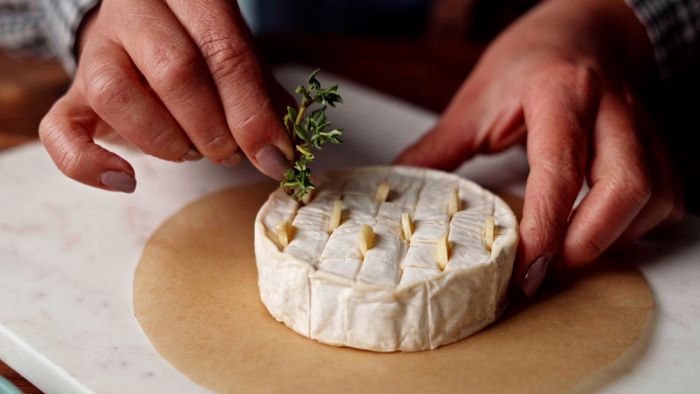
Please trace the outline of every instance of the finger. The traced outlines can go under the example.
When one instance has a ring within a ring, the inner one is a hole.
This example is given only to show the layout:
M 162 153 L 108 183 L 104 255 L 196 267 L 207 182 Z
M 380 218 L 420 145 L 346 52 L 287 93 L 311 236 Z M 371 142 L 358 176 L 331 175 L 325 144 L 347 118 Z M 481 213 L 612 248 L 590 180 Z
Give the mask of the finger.
M 639 238 L 648 233 L 669 218 L 674 211 L 675 193 L 673 182 L 674 173 L 662 147 L 657 145 L 661 142 L 657 140 L 652 140 L 650 148 L 652 161 L 654 164 L 651 169 L 652 181 L 651 195 L 649 200 L 629 226 L 622 234 L 617 242 L 627 243 Z
M 164 3 L 160 1 L 138 1 L 133 4 L 138 11 L 134 13 L 133 28 L 118 30 L 118 39 L 146 80 L 201 154 L 218 163 L 233 164 L 237 161 L 237 146 L 228 128 L 219 96 L 201 55 L 187 33 Z
M 665 145 L 661 139 L 655 134 L 649 133 L 651 138 L 650 149 L 653 166 L 650 170 L 652 174 L 652 188 L 649 200 L 626 230 L 623 232 L 618 241 L 625 243 L 633 241 L 645 235 L 666 221 L 673 221 L 671 217 L 676 211 L 675 207 L 676 201 L 676 192 L 674 189 L 674 180 L 675 174 L 673 170 L 672 165 L 667 155 Z
M 652 155 L 658 163 L 657 167 L 659 170 L 657 176 L 665 179 L 670 180 L 670 184 L 672 197 L 672 208 L 670 214 L 654 229 L 663 232 L 667 230 L 681 220 L 685 214 L 685 198 L 683 185 L 680 178 L 677 174 L 676 168 L 670 155 L 671 151 L 662 135 L 658 132 L 648 131 L 650 137 L 652 148 Z M 627 94 L 628 100 L 634 113 L 638 115 L 641 119 L 642 124 L 652 124 L 652 120 L 647 115 L 643 108 L 640 107 L 639 101 L 635 100 L 631 94 Z
M 82 78 L 83 85 L 88 103 L 100 117 L 124 138 L 147 154 L 170 161 L 181 161 L 191 148 L 191 142 L 175 120 L 163 105 L 139 80 L 139 75 L 125 51 L 115 43 L 107 40 L 103 40 L 98 44 L 90 43 L 85 47 L 81 63 L 84 67 L 79 74 Z
M 94 143 L 92 136 L 92 132 L 101 122 L 75 90 L 71 89 L 67 95 L 57 101 L 40 123 L 39 134 L 41 140 L 55 164 L 66 176 L 85 184 L 107 190 L 130 193 L 134 191 L 136 184 L 134 169 L 124 159 Z
M 193 39 L 203 56 L 219 93 L 229 128 L 238 144 L 251 161 L 260 171 L 273 178 L 280 179 L 289 167 L 294 155 L 288 135 L 272 105 L 259 64 L 256 58 L 243 20 L 235 2 L 214 2 L 203 0 L 167 0 L 168 5 Z
M 586 264 L 594 260 L 614 242 L 632 222 L 649 200 L 651 193 L 650 175 L 645 164 L 645 153 L 635 129 L 634 117 L 624 100 L 615 93 L 609 93 L 602 96 L 594 134 L 594 152 L 589 177 L 591 188 L 572 217 L 563 246 L 563 261 L 567 266 L 576 267 Z
M 663 232 L 670 229 L 670 228 L 679 222 L 684 218 L 686 213 L 684 188 L 680 178 L 677 174 L 676 169 L 671 161 L 671 170 L 673 174 L 672 178 L 673 194 L 673 208 L 669 216 L 655 228 L 653 232 L 659 231 Z
M 401 164 L 428 167 L 451 171 L 478 153 L 496 153 L 511 146 L 524 136 L 525 130 L 523 122 L 523 115 L 520 98 L 501 95 L 496 102 L 488 99 L 495 94 L 482 91 L 481 84 L 469 80 L 455 96 L 438 123 L 427 133 L 401 153 L 394 162 Z
M 516 280 L 527 296 L 532 295 L 542 282 L 552 259 L 558 252 L 567 227 L 568 218 L 583 181 L 588 138 L 592 124 L 597 97 L 595 93 L 593 78 L 590 71 L 576 67 L 567 67 L 555 70 L 538 80 L 526 97 L 524 103 L 525 119 L 528 127 L 527 154 L 530 165 L 530 173 L 527 179 L 522 219 L 520 224 L 521 242 L 519 257 L 515 267 Z

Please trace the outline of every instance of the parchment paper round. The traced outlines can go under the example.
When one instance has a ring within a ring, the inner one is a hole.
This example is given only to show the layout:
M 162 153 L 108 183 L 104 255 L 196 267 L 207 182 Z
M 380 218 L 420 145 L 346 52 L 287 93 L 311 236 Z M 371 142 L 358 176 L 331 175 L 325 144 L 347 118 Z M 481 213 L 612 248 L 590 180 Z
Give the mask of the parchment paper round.
M 158 352 L 179 370 L 201 385 L 220 392 L 253 393 L 338 393 L 519 392 L 556 393 L 581 387 L 582 383 L 596 375 L 610 375 L 610 365 L 637 342 L 643 331 L 652 307 L 652 298 L 645 280 L 636 269 L 618 267 L 595 271 L 561 288 L 549 288 L 527 305 L 513 305 L 494 326 L 458 343 L 427 352 L 383 354 L 325 345 L 300 336 L 271 317 L 259 299 L 253 248 L 253 225 L 255 214 L 275 185 L 265 184 L 231 189 L 204 198 L 186 207 L 164 223 L 149 240 L 135 274 L 134 299 L 136 317 Z

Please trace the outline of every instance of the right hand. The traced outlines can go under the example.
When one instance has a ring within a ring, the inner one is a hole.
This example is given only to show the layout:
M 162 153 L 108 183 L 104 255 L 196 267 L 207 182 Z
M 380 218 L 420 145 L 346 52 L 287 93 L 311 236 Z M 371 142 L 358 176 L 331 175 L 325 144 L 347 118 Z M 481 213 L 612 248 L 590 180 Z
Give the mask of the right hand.
M 134 168 L 122 158 L 96 144 L 92 137 L 112 130 L 145 153 L 168 161 L 196 160 L 204 156 L 217 163 L 234 166 L 241 158 L 238 147 L 262 173 L 280 180 L 293 157 L 291 144 L 274 105 L 278 98 L 282 101 L 291 100 L 275 80 L 263 71 L 254 53 L 248 31 L 235 2 L 224 0 L 103 0 L 99 9 L 83 25 L 80 41 L 81 53 L 75 78 L 69 90 L 52 108 L 42 121 L 39 130 L 42 142 L 59 169 L 67 176 L 85 184 L 112 191 L 132 192 L 136 185 Z

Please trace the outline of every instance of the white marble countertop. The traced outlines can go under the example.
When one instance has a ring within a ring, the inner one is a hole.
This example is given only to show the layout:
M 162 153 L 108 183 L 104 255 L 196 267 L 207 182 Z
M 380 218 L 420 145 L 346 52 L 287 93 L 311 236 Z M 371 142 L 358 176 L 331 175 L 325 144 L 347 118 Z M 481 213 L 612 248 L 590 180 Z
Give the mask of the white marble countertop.
M 31 144 L 0 154 L 0 354 L 0 358 L 47 393 L 97 392 L 102 393 L 186 393 L 207 392 L 170 366 L 153 349 L 135 319 L 132 306 L 132 275 L 147 238 L 167 217 L 195 199 L 234 184 L 245 183 L 261 178 L 247 165 L 235 171 L 202 163 L 170 164 L 117 148 L 136 168 L 139 186 L 135 195 L 108 193 L 77 184 L 60 175 L 38 144 Z M 639 265 L 653 288 L 657 309 L 642 357 L 600 390 L 607 392 L 700 392 L 700 285 L 700 218 L 688 217 L 673 241 L 645 246 L 639 254 Z M 348 130 L 344 146 L 320 155 L 320 169 L 359 164 L 385 163 L 435 121 L 435 115 L 343 81 L 342 88 L 347 104 L 331 118 Z M 522 150 L 514 149 L 494 157 L 477 159 L 462 167 L 458 172 L 489 187 L 499 187 L 521 195 L 527 167 Z M 286 85 L 305 80 L 307 69 L 287 68 L 277 73 Z

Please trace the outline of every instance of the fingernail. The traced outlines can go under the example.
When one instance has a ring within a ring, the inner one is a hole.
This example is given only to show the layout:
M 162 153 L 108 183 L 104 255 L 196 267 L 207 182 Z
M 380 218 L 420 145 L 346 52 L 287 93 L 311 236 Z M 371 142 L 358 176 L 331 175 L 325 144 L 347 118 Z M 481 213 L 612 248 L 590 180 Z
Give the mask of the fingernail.
M 290 168 L 290 164 L 281 151 L 276 147 L 272 145 L 267 145 L 261 149 L 256 153 L 255 157 L 265 174 L 273 178 L 278 180 L 282 179 L 286 171 Z
M 136 181 L 134 177 L 129 174 L 123 172 L 115 171 L 105 171 L 100 177 L 100 182 L 105 186 L 110 189 L 114 191 L 119 191 L 127 193 L 132 193 L 135 189 L 136 185 Z
M 242 155 L 238 152 L 237 152 L 233 154 L 233 155 L 226 159 L 221 160 L 221 164 L 222 164 L 229 167 L 233 167 L 238 165 L 242 160 Z
M 530 264 L 522 281 L 522 287 L 523 291 L 528 297 L 533 295 L 540 286 L 546 276 L 549 259 L 545 256 L 540 256 Z
M 182 156 L 183 161 L 184 160 L 189 161 L 195 161 L 199 160 L 203 158 L 203 156 L 196 148 L 192 147 Z

